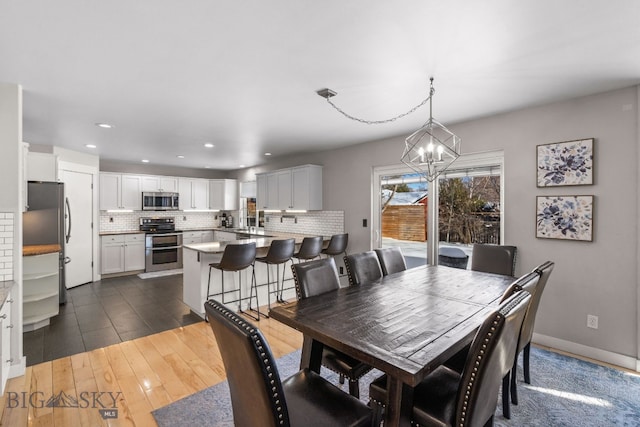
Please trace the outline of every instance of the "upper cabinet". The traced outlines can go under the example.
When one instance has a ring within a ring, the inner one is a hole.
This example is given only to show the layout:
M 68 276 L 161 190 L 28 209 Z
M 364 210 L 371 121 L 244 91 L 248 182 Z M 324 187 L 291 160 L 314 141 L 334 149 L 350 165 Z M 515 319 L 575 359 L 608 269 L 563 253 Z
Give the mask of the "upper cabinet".
M 217 179 L 215 180 L 209 180 L 209 209 L 220 210 L 238 210 L 238 184 L 236 180 L 232 179 Z
M 179 204 L 181 210 L 209 210 L 209 180 L 194 178 L 179 178 Z
M 321 210 L 323 205 L 322 194 L 322 167 L 315 165 L 306 165 L 257 175 L 257 205 L 259 209 L 290 210 Z
M 178 178 L 174 177 L 156 176 L 142 176 L 142 191 L 147 192 L 179 192 L 178 183 Z
M 140 176 L 123 174 L 109 173 L 100 173 L 100 210 L 141 210 L 142 204 L 142 180 Z
M 26 171 L 27 181 L 37 181 L 54 182 L 58 181 L 57 164 L 58 164 L 56 155 L 48 153 L 28 152 L 27 155 L 27 162 Z

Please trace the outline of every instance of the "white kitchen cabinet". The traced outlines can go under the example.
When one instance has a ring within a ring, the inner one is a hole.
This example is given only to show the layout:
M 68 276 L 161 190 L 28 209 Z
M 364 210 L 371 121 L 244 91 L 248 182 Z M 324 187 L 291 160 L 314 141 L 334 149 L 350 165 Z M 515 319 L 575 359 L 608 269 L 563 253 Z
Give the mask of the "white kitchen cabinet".
M 292 168 L 291 173 L 292 209 L 311 210 L 322 210 L 323 205 L 322 166 L 312 165 L 306 165 L 301 167 Z
M 217 179 L 209 181 L 209 208 L 216 210 L 238 210 L 238 184 L 236 179 Z
M 100 210 L 142 210 L 142 178 L 137 175 L 106 173 L 100 173 Z
M 257 174 L 256 177 L 256 205 L 257 209 L 261 210 L 268 209 L 268 197 L 267 191 L 268 193 L 267 180 L 267 174 Z
M 31 331 L 43 327 L 49 324 L 49 319 L 59 313 L 59 252 L 55 252 L 46 254 L 29 256 L 23 256 L 23 331 Z
M 212 230 L 198 230 L 196 231 L 187 231 L 183 232 L 183 245 L 189 244 L 204 243 L 213 241 L 214 234 Z
M 322 167 L 315 165 L 305 165 L 297 167 L 275 171 L 269 173 L 257 175 L 257 197 L 259 209 L 294 210 L 322 210 Z
M 57 167 L 58 165 L 57 156 L 53 154 L 49 153 L 28 152 L 27 157 L 27 181 L 34 181 L 57 182 L 58 178 Z
M 145 234 L 141 233 L 135 234 L 101 236 L 101 274 L 110 274 L 141 270 L 145 270 Z
M 214 237 L 215 241 L 220 242 L 237 240 L 236 233 L 234 232 L 229 232 L 225 231 L 215 230 L 214 235 Z
M 209 197 L 209 180 L 194 178 L 179 178 L 179 205 L 181 210 L 209 210 L 209 205 L 208 201 Z
M 142 176 L 142 191 L 147 192 L 178 192 L 178 178 L 174 177 L 158 176 Z
M 8 294 L 0 312 L 0 358 L 0 393 L 4 393 L 4 389 L 8 378 L 11 365 L 13 361 L 12 356 L 11 336 L 14 329 L 16 330 L 19 328 L 14 328 L 14 319 L 12 315 L 13 298 L 12 297 L 13 289 Z

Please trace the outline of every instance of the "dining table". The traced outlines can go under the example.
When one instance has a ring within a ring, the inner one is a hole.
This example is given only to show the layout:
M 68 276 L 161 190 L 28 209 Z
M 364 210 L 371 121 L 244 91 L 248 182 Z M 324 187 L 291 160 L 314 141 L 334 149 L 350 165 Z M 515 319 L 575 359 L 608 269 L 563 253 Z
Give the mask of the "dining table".
M 441 266 L 425 265 L 389 275 L 370 283 L 345 287 L 319 295 L 291 302 L 272 308 L 269 313 L 271 317 L 301 332 L 304 336 L 301 367 L 320 373 L 323 346 L 327 345 L 351 356 L 387 374 L 387 399 L 385 411 L 385 426 L 410 426 L 413 390 L 428 374 L 471 343 L 477 330 L 488 314 L 495 310 L 504 291 L 514 281 L 514 277 Z

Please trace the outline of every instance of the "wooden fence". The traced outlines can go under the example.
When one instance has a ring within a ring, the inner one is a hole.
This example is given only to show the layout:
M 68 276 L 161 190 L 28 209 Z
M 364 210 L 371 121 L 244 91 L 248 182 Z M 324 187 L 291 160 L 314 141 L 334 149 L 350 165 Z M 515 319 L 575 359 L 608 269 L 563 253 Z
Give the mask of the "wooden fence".
M 426 225 L 426 205 L 391 205 L 386 207 L 382 215 L 382 236 L 400 240 L 423 242 L 427 240 Z

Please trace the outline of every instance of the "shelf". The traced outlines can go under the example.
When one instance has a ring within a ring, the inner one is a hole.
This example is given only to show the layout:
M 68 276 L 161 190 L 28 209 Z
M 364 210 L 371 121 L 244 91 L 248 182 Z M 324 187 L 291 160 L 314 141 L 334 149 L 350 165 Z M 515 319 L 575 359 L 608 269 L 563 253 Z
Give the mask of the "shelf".
M 57 297 L 59 293 L 57 289 L 54 291 L 52 291 L 48 293 L 29 295 L 25 295 L 23 298 L 23 303 L 28 303 L 40 301 L 53 297 Z
M 49 272 L 27 273 L 23 274 L 23 280 L 26 281 L 30 281 L 39 279 L 46 278 L 58 275 L 58 270 L 54 270 L 56 271 L 50 272 Z
M 39 315 L 35 315 L 23 318 L 23 325 L 28 325 L 44 321 L 49 321 L 49 319 L 54 316 L 53 315 L 47 314 L 41 314 Z

